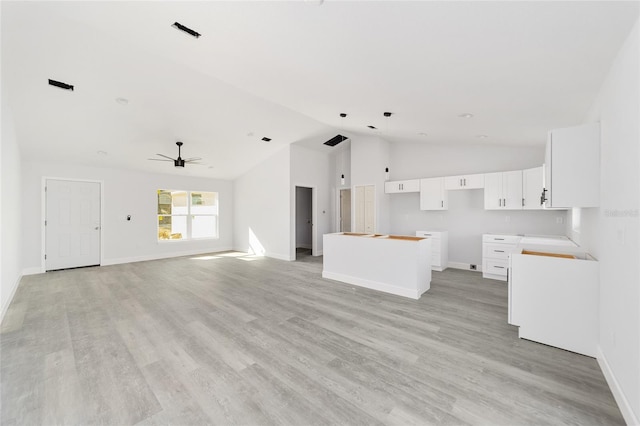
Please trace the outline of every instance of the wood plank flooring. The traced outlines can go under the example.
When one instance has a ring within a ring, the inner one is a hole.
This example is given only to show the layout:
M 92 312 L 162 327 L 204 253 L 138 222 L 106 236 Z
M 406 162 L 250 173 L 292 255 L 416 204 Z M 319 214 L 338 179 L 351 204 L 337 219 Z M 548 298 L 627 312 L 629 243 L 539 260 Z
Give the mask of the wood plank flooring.
M 507 324 L 507 288 L 504 282 L 482 279 L 479 273 L 454 270 L 433 273 L 431 288 L 418 302 L 321 278 L 321 258 L 303 257 L 301 261 L 289 262 L 228 253 L 62 271 L 24 277 L 2 325 L 0 340 L 2 425 L 104 424 L 109 425 L 326 425 L 387 425 L 466 424 L 516 425 L 543 424 L 604 425 L 625 424 L 595 359 L 517 338 L 517 329 Z

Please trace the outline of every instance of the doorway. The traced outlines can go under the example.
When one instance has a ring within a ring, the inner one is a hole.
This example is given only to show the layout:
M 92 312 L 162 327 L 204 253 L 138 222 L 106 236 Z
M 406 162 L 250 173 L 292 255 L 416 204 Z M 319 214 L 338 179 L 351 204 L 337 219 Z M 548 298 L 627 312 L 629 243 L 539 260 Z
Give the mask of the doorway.
M 339 195 L 339 210 L 338 214 L 339 220 L 339 232 L 351 232 L 351 188 L 341 189 Z
M 365 233 L 370 234 L 375 232 L 376 227 L 375 223 L 376 219 L 375 208 L 375 186 L 372 185 L 355 186 L 355 232 L 360 233 Z
M 310 187 L 304 187 L 296 186 L 295 191 L 295 244 L 296 260 L 313 255 L 313 189 Z
M 93 181 L 80 181 L 57 179 L 46 179 L 44 189 L 44 227 L 44 266 L 45 271 L 100 265 L 101 261 L 101 183 Z

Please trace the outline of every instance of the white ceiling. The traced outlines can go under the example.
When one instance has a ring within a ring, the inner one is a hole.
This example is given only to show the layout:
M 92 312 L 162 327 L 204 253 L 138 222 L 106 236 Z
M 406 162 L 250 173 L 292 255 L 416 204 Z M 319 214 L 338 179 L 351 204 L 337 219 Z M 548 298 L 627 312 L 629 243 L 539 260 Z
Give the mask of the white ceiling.
M 285 145 L 296 142 L 331 151 L 321 143 L 338 133 L 377 134 L 392 142 L 529 145 L 544 143 L 548 129 L 581 123 L 616 54 L 638 16 L 638 2 L 474 2 L 346 2 L 326 0 L 321 6 L 317 2 L 2 2 L 2 94 L 10 104 L 23 157 L 160 172 L 167 172 L 233 179 Z M 159 153 L 174 156 L 176 140 L 184 141 L 183 157 L 202 156 L 206 165 L 174 170 L 172 164 L 145 160 Z M 195 39 L 170 27 L 175 20 L 203 34 Z M 76 85 L 74 93 L 47 85 L 49 78 Z M 115 102 L 118 96 L 130 100 L 126 107 Z M 457 117 L 466 112 L 475 114 L 470 120 Z M 383 117 L 384 110 L 395 113 L 389 120 Z M 268 144 L 260 140 L 264 135 L 273 139 Z

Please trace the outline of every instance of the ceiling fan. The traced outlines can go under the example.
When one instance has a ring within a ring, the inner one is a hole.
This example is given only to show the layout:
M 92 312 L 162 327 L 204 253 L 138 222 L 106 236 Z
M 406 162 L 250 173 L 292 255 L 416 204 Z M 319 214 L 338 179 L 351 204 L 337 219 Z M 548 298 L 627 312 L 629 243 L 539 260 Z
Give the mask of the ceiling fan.
M 181 158 L 181 147 L 184 143 L 179 141 L 175 143 L 178 147 L 178 157 L 175 159 L 171 157 L 161 154 L 155 154 L 163 158 L 162 159 L 150 158 L 147 160 L 156 161 L 172 161 L 175 167 L 184 167 L 186 163 L 193 164 L 202 164 L 196 162 L 203 158 L 196 157 L 184 159 Z

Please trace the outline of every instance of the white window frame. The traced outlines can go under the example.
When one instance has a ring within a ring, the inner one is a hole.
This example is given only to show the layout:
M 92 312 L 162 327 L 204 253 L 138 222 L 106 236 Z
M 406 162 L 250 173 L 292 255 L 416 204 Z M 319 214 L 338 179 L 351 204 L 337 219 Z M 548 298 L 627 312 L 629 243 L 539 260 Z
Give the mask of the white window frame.
M 220 203 L 219 192 L 215 191 L 183 190 L 179 189 L 158 189 L 156 192 L 156 231 L 157 241 L 160 243 L 168 242 L 189 241 L 212 240 L 219 239 L 219 205 Z M 162 214 L 158 213 L 158 199 L 157 197 L 158 191 L 172 192 L 181 192 L 186 193 L 187 203 L 187 214 Z M 186 217 L 186 223 L 187 235 L 179 239 L 163 239 L 159 237 L 160 226 L 159 221 L 159 216 Z M 200 213 L 196 214 L 192 214 L 192 193 L 215 193 L 217 213 L 209 214 L 204 214 Z M 196 238 L 192 237 L 192 221 L 194 216 L 215 217 L 215 225 L 214 236 L 200 237 Z

